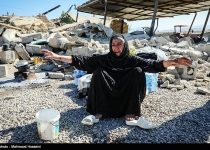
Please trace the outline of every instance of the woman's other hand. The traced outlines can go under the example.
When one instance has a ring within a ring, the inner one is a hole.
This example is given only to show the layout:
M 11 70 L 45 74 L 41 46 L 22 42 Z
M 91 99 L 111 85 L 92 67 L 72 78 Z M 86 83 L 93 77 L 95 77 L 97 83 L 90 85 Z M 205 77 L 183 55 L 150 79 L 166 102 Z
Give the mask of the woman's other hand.
M 180 57 L 182 58 L 176 58 L 174 61 L 179 65 L 177 66 L 182 65 L 183 65 L 188 67 L 192 65 L 192 61 L 184 57 Z
M 163 64 L 165 68 L 169 67 L 170 66 L 178 66 L 183 65 L 188 67 L 192 65 L 192 61 L 184 57 L 180 57 L 182 58 L 177 58 L 173 60 L 169 60 L 163 61 Z
M 40 52 L 43 53 L 44 53 L 46 59 L 52 59 L 59 60 L 60 59 L 59 55 L 52 52 L 46 49 L 41 49 Z

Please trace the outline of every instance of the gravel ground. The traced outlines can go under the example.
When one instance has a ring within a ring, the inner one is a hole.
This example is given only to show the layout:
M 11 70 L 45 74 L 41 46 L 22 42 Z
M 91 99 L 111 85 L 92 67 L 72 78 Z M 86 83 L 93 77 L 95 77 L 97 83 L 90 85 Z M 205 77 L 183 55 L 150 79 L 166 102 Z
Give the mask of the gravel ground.
M 86 98 L 78 99 L 76 87 L 73 80 L 68 81 L 64 80 L 62 81 L 57 79 L 55 80 L 50 80 L 44 83 L 34 83 L 26 84 L 23 86 L 7 86 L 6 82 L 0 82 L 0 123 L 0 143 L 17 143 L 45 144 L 54 143 L 92 143 L 132 143 L 136 144 L 147 143 L 188 143 L 210 143 L 210 96 L 197 93 L 194 85 L 195 81 L 191 80 L 189 82 L 191 86 L 182 90 L 174 91 L 164 88 L 160 88 L 155 92 L 149 93 L 144 100 L 142 113 L 144 117 L 158 126 L 156 129 L 146 130 L 136 126 L 129 126 L 125 124 L 125 118 L 119 118 L 115 119 L 109 118 L 100 120 L 98 123 L 91 126 L 83 125 L 80 121 L 86 116 L 90 114 L 86 112 L 85 108 Z M 60 112 L 59 133 L 58 137 L 50 141 L 43 140 L 39 137 L 37 129 L 37 124 L 35 116 L 36 113 L 45 108 L 54 108 Z M 207 83 L 206 88 L 210 87 Z M 20 83 L 13 83 L 17 85 Z

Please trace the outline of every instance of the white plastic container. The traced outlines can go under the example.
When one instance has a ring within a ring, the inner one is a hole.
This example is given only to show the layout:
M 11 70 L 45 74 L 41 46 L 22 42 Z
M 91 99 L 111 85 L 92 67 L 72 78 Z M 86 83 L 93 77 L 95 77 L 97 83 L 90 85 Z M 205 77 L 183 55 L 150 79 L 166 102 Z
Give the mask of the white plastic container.
M 38 112 L 36 114 L 37 125 L 39 137 L 44 140 L 52 140 L 58 136 L 59 132 L 59 123 L 60 113 L 56 110 L 52 108 L 50 109 L 45 109 L 41 110 Z

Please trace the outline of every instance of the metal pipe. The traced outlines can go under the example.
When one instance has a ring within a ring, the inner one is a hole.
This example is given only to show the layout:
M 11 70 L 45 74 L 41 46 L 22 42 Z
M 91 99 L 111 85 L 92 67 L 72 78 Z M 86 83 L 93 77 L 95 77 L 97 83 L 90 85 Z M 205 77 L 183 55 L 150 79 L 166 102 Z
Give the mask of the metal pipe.
M 76 21 L 77 23 L 78 17 L 78 11 L 77 9 Z
M 71 5 L 67 12 L 62 16 L 60 18 L 60 24 L 65 16 L 66 18 L 66 14 L 67 16 L 73 6 L 74 6 L 76 10 L 76 5 L 74 4 L 72 5 Z
M 158 22 L 159 18 L 157 18 L 157 26 L 154 32 L 155 33 L 158 27 Z
M 205 24 L 203 28 L 202 32 L 200 36 L 200 40 L 199 41 L 203 38 L 204 30 L 205 32 L 206 24 L 207 24 L 210 13 L 210 6 L 208 12 L 206 19 Z
M 107 9 L 107 0 L 105 0 L 105 5 L 104 18 L 104 26 L 106 22 Z
M 191 30 L 192 26 L 197 15 L 197 12 L 196 12 L 192 22 L 187 34 L 186 37 L 190 35 L 189 34 Z
M 156 16 L 158 4 L 158 0 L 155 0 L 155 6 L 154 10 L 153 17 L 150 29 L 150 37 L 154 35 L 154 27 Z
M 59 5 L 43 13 L 43 15 L 44 15 L 60 7 L 62 5 Z
M 75 8 L 76 11 L 77 9 L 76 21 L 75 19 L 76 23 L 78 19 L 78 11 L 76 5 L 77 4 L 74 4 Z
M 121 34 L 123 34 L 123 29 L 124 19 L 122 19 L 121 26 Z

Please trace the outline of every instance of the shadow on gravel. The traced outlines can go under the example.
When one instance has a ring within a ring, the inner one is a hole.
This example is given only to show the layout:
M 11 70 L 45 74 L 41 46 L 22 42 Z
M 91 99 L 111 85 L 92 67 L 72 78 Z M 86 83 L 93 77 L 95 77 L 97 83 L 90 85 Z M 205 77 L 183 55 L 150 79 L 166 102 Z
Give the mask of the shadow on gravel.
M 4 81 L 0 81 L 0 85 L 6 84 L 9 83 L 20 82 L 16 79 L 11 79 Z
M 77 92 L 78 90 L 77 91 L 77 87 L 74 83 L 70 83 L 68 84 L 64 84 L 59 87 L 60 88 L 65 89 L 69 89 L 69 92 L 66 92 L 65 95 L 69 97 L 70 99 L 71 97 L 71 100 L 75 103 L 80 106 L 84 106 L 86 102 L 85 97 L 79 98 L 79 96 Z
M 38 133 L 36 121 L 28 125 L 23 126 L 19 126 L 12 128 L 0 131 L 0 144 L 5 139 L 10 139 L 8 143 L 33 143 L 37 144 L 44 143 L 61 143 L 61 141 L 72 143 L 132 143 L 136 144 L 147 143 L 194 143 L 210 143 L 210 100 L 201 107 L 192 110 L 165 122 L 161 124 L 158 128 L 151 130 L 144 130 L 139 127 L 135 126 L 129 126 L 125 124 L 125 118 L 115 118 L 117 119 L 110 118 L 102 119 L 97 123 L 91 126 L 81 124 L 82 119 L 90 114 L 86 112 L 84 105 L 85 103 L 85 99 L 78 99 L 77 96 L 74 97 L 76 90 L 76 86 L 72 83 L 60 86 L 59 88 L 67 88 L 70 92 L 65 93 L 65 95 L 69 96 L 75 104 L 75 106 L 64 112 L 60 112 L 59 127 L 59 131 L 60 133 L 58 137 L 51 141 L 45 141 L 39 138 Z M 69 140 L 64 140 L 67 138 Z
M 28 125 L 23 126 L 19 126 L 0 131 L 0 143 L 2 143 L 3 139 L 6 138 L 6 139 L 10 138 L 9 142 L 7 143 L 14 143 L 18 144 L 31 143 L 37 144 L 46 143 L 62 143 L 60 142 L 55 142 L 57 141 L 61 141 L 59 140 L 59 136 L 53 140 L 51 141 L 43 140 L 39 137 L 38 132 L 37 126 L 37 122 L 35 120 L 35 122 Z M 60 133 L 69 130 L 67 131 L 72 132 L 72 134 L 68 136 L 78 136 L 85 133 L 79 132 L 77 132 L 82 130 L 80 129 L 84 126 L 81 123 L 81 119 L 86 113 L 84 108 L 79 108 L 77 109 L 73 109 L 66 112 L 61 112 L 60 114 L 59 125 L 59 134 L 61 135 Z M 63 136 L 62 136 L 60 137 L 62 140 Z
M 210 102 L 209 100 L 206 104 L 201 107 L 195 109 L 185 113 L 180 116 L 178 116 L 171 120 L 167 121 L 162 124 L 157 128 L 152 130 L 145 130 L 141 129 L 138 127 L 134 127 L 132 128 L 130 133 L 125 137 L 121 137 L 115 140 L 114 143 L 123 143 L 127 140 L 131 143 L 187 143 L 191 144 L 200 143 L 210 143 Z
M 33 143 L 37 144 L 44 143 L 62 143 L 58 141 L 66 141 L 63 139 L 68 138 L 70 143 L 128 143 L 140 144 L 143 143 L 199 143 L 210 143 L 209 135 L 210 137 L 210 104 L 209 100 L 206 104 L 201 107 L 185 113 L 183 115 L 175 117 L 174 119 L 167 121 L 162 124 L 157 128 L 152 130 L 145 130 L 140 128 L 136 126 L 127 126 L 125 123 L 125 118 L 115 118 L 117 119 L 110 118 L 102 119 L 97 123 L 91 126 L 84 125 L 80 122 L 85 116 L 89 115 L 86 111 L 84 107 L 81 107 L 74 109 L 69 110 L 65 112 L 61 112 L 59 128 L 60 135 L 52 141 L 45 141 L 39 138 L 38 133 L 37 126 L 36 122 L 25 126 L 19 126 L 5 130 L 0 130 L 1 142 L 5 138 L 10 138 L 9 143 Z M 68 136 L 66 137 L 62 136 L 64 131 L 69 133 L 64 136 Z M 88 137 L 86 142 L 84 142 L 84 136 Z

